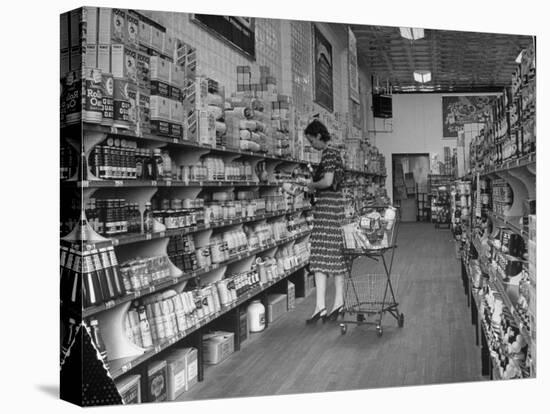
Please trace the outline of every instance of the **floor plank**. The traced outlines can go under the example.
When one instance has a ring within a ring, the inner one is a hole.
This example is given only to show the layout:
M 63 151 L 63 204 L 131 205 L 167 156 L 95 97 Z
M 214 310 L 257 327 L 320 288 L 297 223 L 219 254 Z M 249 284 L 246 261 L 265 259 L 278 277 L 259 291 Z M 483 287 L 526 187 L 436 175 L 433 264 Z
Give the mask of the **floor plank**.
M 409 385 L 432 384 L 482 380 L 479 353 L 479 348 L 475 346 L 475 330 L 470 323 L 469 314 L 460 276 L 460 267 L 455 255 L 450 230 L 438 229 L 427 223 L 408 223 L 401 225 L 393 271 L 399 278 L 397 295 L 401 311 L 405 313 L 405 328 L 398 328 L 395 319 L 388 315 L 383 319 L 384 335 L 378 338 L 373 326 L 349 326 L 347 335 L 341 335 L 338 324 L 330 323 L 307 326 L 303 323 L 314 307 L 314 294 L 298 303 L 295 310 L 286 314 L 264 331 L 243 344 L 242 349 L 220 364 L 206 369 L 204 381 L 182 396 L 181 400 L 222 398 L 360 389 Z M 360 263 L 355 270 L 359 273 L 381 273 L 383 268 L 380 263 L 368 261 Z M 332 306 L 332 286 L 328 293 L 328 305 Z

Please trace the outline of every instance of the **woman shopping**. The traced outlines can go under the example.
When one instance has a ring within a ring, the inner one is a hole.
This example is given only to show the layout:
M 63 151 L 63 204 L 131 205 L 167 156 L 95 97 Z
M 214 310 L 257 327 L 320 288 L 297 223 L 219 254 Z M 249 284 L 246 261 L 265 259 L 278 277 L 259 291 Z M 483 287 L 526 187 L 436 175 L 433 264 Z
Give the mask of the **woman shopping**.
M 343 243 L 341 233 L 341 226 L 344 219 L 344 203 L 341 186 L 344 176 L 343 164 L 339 151 L 329 145 L 330 135 L 325 125 L 318 120 L 314 120 L 307 127 L 304 132 L 309 142 L 313 148 L 322 151 L 321 161 L 313 176 L 313 181 L 309 183 L 308 187 L 316 192 L 316 202 L 313 213 L 314 219 L 311 237 L 311 246 L 310 269 L 314 273 L 316 288 L 316 305 L 311 317 L 306 320 L 307 324 L 314 323 L 318 320 L 336 320 L 343 309 L 343 299 L 344 277 L 347 271 L 343 254 Z M 325 301 L 327 281 L 328 276 L 333 276 L 335 287 L 334 301 L 330 313 L 327 312 Z

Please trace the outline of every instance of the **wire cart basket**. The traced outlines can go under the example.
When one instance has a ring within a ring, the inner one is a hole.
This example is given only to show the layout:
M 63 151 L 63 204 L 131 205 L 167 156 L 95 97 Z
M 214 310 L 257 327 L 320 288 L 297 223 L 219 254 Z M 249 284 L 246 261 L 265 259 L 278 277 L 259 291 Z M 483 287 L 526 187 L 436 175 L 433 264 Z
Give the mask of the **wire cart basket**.
M 343 228 L 344 246 L 344 253 L 348 270 L 348 277 L 345 281 L 344 294 L 344 305 L 342 313 L 344 318 L 346 314 L 355 315 L 355 319 L 346 319 L 340 321 L 340 327 L 342 336 L 346 333 L 348 324 L 368 324 L 376 326 L 377 335 L 381 337 L 383 333 L 382 320 L 385 313 L 391 314 L 396 320 L 400 328 L 404 326 L 404 314 L 398 310 L 397 294 L 399 275 L 392 275 L 392 270 L 399 224 L 400 220 L 399 210 L 397 208 L 393 225 L 390 230 L 386 230 L 387 222 L 382 221 L 378 235 L 368 235 L 369 247 L 357 248 L 350 248 Z M 353 262 L 360 257 L 365 257 L 382 263 L 384 270 L 384 274 L 364 274 L 352 277 Z M 384 210 L 387 206 L 370 206 L 363 210 L 379 211 Z M 373 316 L 373 321 L 366 320 Z

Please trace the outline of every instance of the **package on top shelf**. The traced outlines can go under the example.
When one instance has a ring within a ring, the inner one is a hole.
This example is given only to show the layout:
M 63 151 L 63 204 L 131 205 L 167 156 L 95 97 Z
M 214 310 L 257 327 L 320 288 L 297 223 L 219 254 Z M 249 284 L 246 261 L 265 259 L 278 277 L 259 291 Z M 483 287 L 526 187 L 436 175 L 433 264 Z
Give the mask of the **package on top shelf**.
M 136 50 L 139 48 L 139 16 L 135 11 L 128 10 L 126 13 L 126 19 L 125 30 L 126 28 L 125 37 L 125 43 L 130 47 Z
M 147 47 L 151 47 L 152 33 L 152 26 L 150 20 L 146 17 L 139 13 L 139 24 L 138 35 L 139 43 Z
M 101 7 L 99 11 L 98 38 L 98 44 L 124 43 L 126 40 L 127 27 L 126 14 L 126 10 L 121 9 Z

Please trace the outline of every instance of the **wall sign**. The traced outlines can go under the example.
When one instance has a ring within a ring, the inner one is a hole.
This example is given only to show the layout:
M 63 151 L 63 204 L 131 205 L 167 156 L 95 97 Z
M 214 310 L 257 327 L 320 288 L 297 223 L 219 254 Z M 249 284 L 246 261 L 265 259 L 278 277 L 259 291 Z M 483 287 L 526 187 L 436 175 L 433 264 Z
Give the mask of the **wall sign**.
M 348 59 L 349 77 L 349 95 L 350 99 L 357 103 L 360 103 L 359 92 L 358 62 L 357 58 L 357 54 L 356 39 L 354 34 L 352 30 L 348 26 Z
M 442 96 L 443 138 L 457 138 L 459 130 L 467 123 L 483 123 L 486 116 L 490 115 L 491 107 L 496 96 Z
M 313 25 L 314 51 L 314 101 L 331 112 L 333 111 L 333 68 L 332 49 L 331 45 L 315 25 Z
M 253 59 L 255 58 L 255 19 L 248 17 L 224 16 L 214 15 L 192 14 L 192 20 L 204 27 L 215 35 L 233 46 Z

